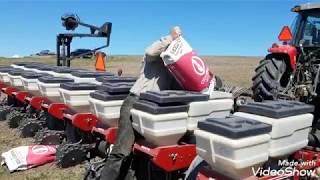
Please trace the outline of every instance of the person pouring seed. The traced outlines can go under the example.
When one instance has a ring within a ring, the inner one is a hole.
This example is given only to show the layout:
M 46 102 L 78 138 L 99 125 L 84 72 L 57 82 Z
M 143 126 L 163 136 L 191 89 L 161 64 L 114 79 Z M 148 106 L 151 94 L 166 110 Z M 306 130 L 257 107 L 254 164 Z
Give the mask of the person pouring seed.
M 148 91 L 175 90 L 180 90 L 181 87 L 165 66 L 163 61 L 160 56 L 161 53 L 165 51 L 172 41 L 179 37 L 182 33 L 180 28 L 176 26 L 171 29 L 170 34 L 151 44 L 146 50 L 143 58 L 142 65 L 139 77 L 131 89 L 129 95 L 124 101 L 120 111 L 119 127 L 118 128 L 116 141 L 110 154 L 102 170 L 100 179 L 114 180 L 125 179 L 132 179 L 134 174 L 129 171 L 129 156 L 131 153 L 134 142 L 138 137 L 132 126 L 130 116 L 130 111 L 134 103 L 138 100 L 140 93 Z

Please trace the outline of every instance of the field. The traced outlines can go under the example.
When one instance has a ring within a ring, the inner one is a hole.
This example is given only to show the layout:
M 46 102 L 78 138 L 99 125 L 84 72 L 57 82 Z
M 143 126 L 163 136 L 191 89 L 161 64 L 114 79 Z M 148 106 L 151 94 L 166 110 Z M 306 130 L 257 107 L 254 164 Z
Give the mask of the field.
M 251 83 L 251 78 L 254 72 L 254 69 L 262 57 L 247 57 L 207 56 L 203 57 L 203 59 L 209 64 L 210 68 L 213 72 L 232 84 L 245 87 L 250 87 Z M 16 172 L 11 174 L 4 168 L 0 167 L 0 179 L 12 179 L 16 180 L 29 179 L 41 180 L 48 179 L 82 179 L 84 171 L 85 164 L 82 164 L 75 167 L 64 169 L 59 169 L 53 163 L 21 172 Z M 116 73 L 119 68 L 123 68 L 124 75 L 137 75 L 142 60 L 142 56 L 110 56 L 107 61 L 107 71 Z M 32 143 L 32 138 L 23 139 L 19 137 L 18 131 L 14 129 L 9 129 L 5 121 L 0 123 L 0 153 L 4 152 L 14 147 L 22 145 L 27 145 Z M 18 61 L 37 61 L 55 65 L 55 58 L 32 58 L 14 59 L 0 58 L 0 65 L 7 64 Z M 82 59 L 72 61 L 72 67 L 78 67 L 92 69 L 94 68 L 94 60 Z

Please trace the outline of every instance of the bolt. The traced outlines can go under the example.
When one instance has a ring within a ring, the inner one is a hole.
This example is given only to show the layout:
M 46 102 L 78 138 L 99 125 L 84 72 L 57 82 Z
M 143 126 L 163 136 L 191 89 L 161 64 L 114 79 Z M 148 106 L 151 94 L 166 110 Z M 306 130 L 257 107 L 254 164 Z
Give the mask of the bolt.
M 175 161 L 177 157 L 177 153 L 173 153 L 169 155 L 170 158 L 174 161 Z
M 90 124 L 89 123 L 93 120 L 90 118 L 86 118 L 85 122 L 86 120 L 86 123 Z

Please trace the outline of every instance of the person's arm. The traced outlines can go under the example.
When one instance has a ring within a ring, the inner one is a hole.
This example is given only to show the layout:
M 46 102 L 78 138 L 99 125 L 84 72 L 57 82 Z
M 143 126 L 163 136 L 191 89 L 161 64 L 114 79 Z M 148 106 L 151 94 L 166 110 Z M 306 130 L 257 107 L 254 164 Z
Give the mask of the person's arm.
M 170 34 L 166 36 L 161 38 L 160 40 L 155 42 L 150 46 L 147 48 L 145 52 L 147 62 L 148 61 L 154 61 L 158 59 L 159 59 L 161 53 L 165 51 L 173 40 L 179 37 L 182 33 L 180 27 L 176 26 L 171 29 Z
M 159 59 L 160 55 L 163 51 L 165 51 L 172 41 L 173 40 L 171 36 L 168 35 L 168 36 L 163 37 L 159 40 L 153 43 L 152 45 L 147 48 L 145 52 L 147 62 L 148 61 L 154 61 L 158 59 Z

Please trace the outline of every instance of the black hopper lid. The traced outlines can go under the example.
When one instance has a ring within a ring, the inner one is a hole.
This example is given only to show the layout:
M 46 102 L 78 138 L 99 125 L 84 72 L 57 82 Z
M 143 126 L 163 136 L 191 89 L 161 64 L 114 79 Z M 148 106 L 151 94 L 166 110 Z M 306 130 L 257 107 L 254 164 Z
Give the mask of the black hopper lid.
M 143 100 L 139 100 L 133 104 L 133 108 L 139 110 L 153 114 L 164 114 L 182 112 L 187 112 L 189 108 L 189 104 L 177 103 L 159 104 L 154 102 Z
M 134 83 L 135 82 L 118 82 L 116 83 L 105 83 L 99 86 L 98 89 L 102 91 L 105 91 L 111 93 L 129 93 L 130 90 Z
M 108 83 L 111 82 L 109 83 L 113 82 L 111 83 L 124 82 L 134 82 L 138 79 L 136 77 L 126 76 L 99 76 L 101 77 L 97 77 L 96 80 L 103 83 Z
M 198 124 L 198 128 L 205 131 L 233 139 L 245 138 L 246 137 L 259 135 L 263 134 L 267 134 L 272 131 L 272 126 L 255 120 L 236 116 L 228 116 L 230 117 L 222 118 L 211 118 L 207 119 L 204 121 L 199 121 Z
M 92 92 L 90 93 L 90 97 L 92 97 L 92 98 L 104 101 L 110 101 L 119 100 L 123 100 L 129 95 L 127 94 L 111 94 L 105 91 L 101 91 L 97 90 L 98 91 Z
M 95 71 L 97 72 L 89 71 L 75 71 L 71 72 L 72 75 L 77 77 L 86 78 L 95 78 L 101 76 L 113 76 L 113 74 L 108 72 L 101 72 Z
M 82 83 L 66 82 L 68 83 L 64 83 L 60 84 L 60 88 L 68 90 L 95 90 L 97 89 L 97 85 L 96 84 L 88 83 Z
M 25 72 L 21 74 L 21 76 L 27 79 L 36 79 L 43 76 L 48 76 L 48 74 L 46 73 L 39 73 L 29 72 Z
M 56 83 L 54 84 L 58 83 L 73 82 L 74 82 L 74 80 L 69 78 L 62 77 L 46 76 L 41 76 L 43 77 L 40 77 L 37 79 L 41 82 L 46 83 L 53 83 L 51 84 Z
M 149 91 L 140 94 L 140 99 L 142 99 L 158 103 L 158 104 L 169 103 L 187 103 L 195 101 L 205 101 L 209 100 L 209 95 L 203 94 L 198 92 L 184 91 L 165 90 L 163 91 Z
M 296 101 L 288 101 L 281 100 L 277 101 L 270 101 L 258 102 L 254 102 L 239 106 L 239 111 L 242 112 L 259 115 L 277 119 L 292 116 L 299 115 L 307 113 L 311 113 L 314 111 L 314 107 L 315 106 Z

